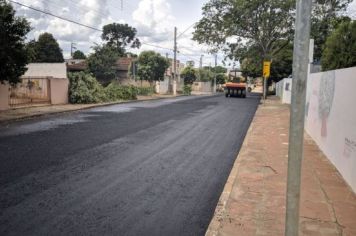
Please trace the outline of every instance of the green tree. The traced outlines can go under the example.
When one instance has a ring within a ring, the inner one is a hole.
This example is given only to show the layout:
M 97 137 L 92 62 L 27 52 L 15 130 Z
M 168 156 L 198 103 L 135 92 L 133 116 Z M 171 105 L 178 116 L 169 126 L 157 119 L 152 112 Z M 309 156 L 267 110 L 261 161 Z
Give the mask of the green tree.
M 184 84 L 192 84 L 195 80 L 196 82 L 197 77 L 196 75 L 196 71 L 193 67 L 189 66 L 188 66 L 186 67 L 185 67 L 181 73 L 181 77 L 183 78 L 184 82 Z
M 217 73 L 226 73 L 227 71 L 227 69 L 225 67 L 221 66 L 217 66 L 212 68 L 212 72 Z
M 214 73 L 212 72 L 210 67 L 204 67 L 197 70 L 197 76 L 199 81 L 204 82 L 212 81 L 214 77 Z
M 315 0 L 312 5 L 311 24 L 311 36 L 314 40 L 314 59 L 318 62 L 321 58 L 322 52 L 327 38 L 331 33 L 331 32 L 335 30 L 339 24 L 345 21 L 349 21 L 351 19 L 342 15 L 343 12 L 351 1 L 352 0 Z
M 36 42 L 34 39 L 32 40 L 27 43 L 26 42 L 25 48 L 27 52 L 28 60 L 29 58 L 29 63 L 35 62 L 36 58 Z
M 60 48 L 58 43 L 51 33 L 44 33 L 39 36 L 38 41 L 35 42 L 33 46 L 34 52 L 34 58 L 33 62 L 41 62 L 39 63 L 46 62 L 53 63 L 60 62 L 64 62 L 63 54 L 62 53 L 62 49 Z
M 216 83 L 219 84 L 225 84 L 227 80 L 227 78 L 226 74 L 222 73 L 218 73 L 217 75 L 216 73 Z
M 261 59 L 272 59 L 284 46 L 277 43 L 280 39 L 285 39 L 287 44 L 291 39 L 293 35 L 293 13 L 295 6 L 295 1 L 291 0 L 282 1 L 278 0 L 211 0 L 203 6 L 203 17 L 195 27 L 193 39 L 201 43 L 205 43 L 216 49 L 227 46 L 229 50 L 225 51 L 233 58 L 239 61 L 241 52 L 248 46 L 253 45 L 257 48 Z M 227 43 L 232 38 L 236 39 L 236 43 Z
M 91 72 L 96 78 L 99 82 L 105 85 L 109 84 L 116 76 L 116 69 L 115 64 L 117 60 L 119 57 L 118 53 L 115 48 L 114 48 L 107 45 L 100 46 L 102 45 L 97 45 L 93 47 L 94 51 L 94 53 L 90 54 L 87 60 L 88 68 L 89 72 Z
M 76 50 L 73 54 L 73 59 L 86 59 L 86 55 L 81 51 L 80 50 Z
M 28 32 L 30 31 L 30 24 L 24 18 L 15 16 L 15 12 L 12 6 L 6 1 L 0 0 L 0 65 L 0 83 L 7 81 L 12 84 L 19 82 L 19 77 L 26 72 L 26 65 L 28 62 L 27 52 L 24 41 Z
M 272 61 L 271 65 L 271 69 L 270 73 L 271 73 L 269 81 L 273 81 L 277 82 L 284 78 L 286 78 L 290 75 L 292 74 L 293 54 L 293 45 L 294 44 L 290 43 L 282 49 L 275 57 Z
M 169 66 L 169 63 L 167 59 L 159 54 L 160 53 L 156 53 L 153 51 L 142 51 L 138 58 L 138 66 L 137 73 L 140 80 L 146 80 L 150 82 L 156 81 L 160 81 L 164 80 L 164 76 L 165 72 Z
M 274 81 L 278 81 L 289 76 L 292 72 L 293 48 L 292 43 L 287 44 L 282 40 L 277 43 L 284 46 L 281 49 L 274 57 L 271 61 L 271 73 L 269 81 L 273 80 Z M 262 73 L 262 65 L 261 61 L 262 61 L 261 55 L 257 51 L 258 47 L 250 47 L 246 53 L 242 56 L 243 58 L 241 66 L 242 75 L 246 77 L 250 77 L 254 78 L 261 77 Z
M 339 26 L 327 39 L 321 60 L 322 68 L 324 71 L 356 66 L 356 20 L 351 22 L 345 22 L 339 25 Z
M 105 25 L 103 28 L 102 39 L 107 42 L 108 46 L 112 47 L 112 48 L 116 49 L 120 56 L 123 56 L 126 50 L 125 49 L 128 45 L 132 48 L 139 48 L 141 44 L 138 38 L 136 37 L 136 33 L 137 33 L 136 29 L 132 27 L 127 24 L 112 23 L 112 24 Z

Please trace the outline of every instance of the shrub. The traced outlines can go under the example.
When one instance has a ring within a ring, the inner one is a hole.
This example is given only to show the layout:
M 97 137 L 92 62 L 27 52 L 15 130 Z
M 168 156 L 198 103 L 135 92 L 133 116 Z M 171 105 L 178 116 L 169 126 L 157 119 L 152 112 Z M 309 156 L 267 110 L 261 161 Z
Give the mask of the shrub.
M 148 96 L 148 95 L 152 95 L 154 92 L 154 88 L 152 87 L 136 87 L 137 91 L 137 95 Z
M 184 83 L 185 84 L 192 84 L 195 80 L 196 82 L 197 77 L 196 75 L 196 71 L 193 67 L 189 66 L 187 67 L 185 67 L 181 74 L 182 79 L 183 77 Z
M 192 86 L 187 84 L 188 85 L 184 85 L 183 90 L 183 94 L 186 95 L 190 95 L 192 90 Z
M 126 86 L 118 85 L 117 83 L 113 82 L 112 81 L 104 90 L 106 95 L 109 101 L 128 100 L 132 100 L 137 99 L 137 88 L 133 86 Z
M 97 80 L 92 76 L 83 72 L 78 72 L 76 73 L 69 73 L 69 79 L 70 83 L 69 88 L 69 99 L 70 103 L 79 103 L 84 104 L 91 103 L 95 103 L 107 101 L 107 97 L 103 88 Z
M 120 85 L 115 82 L 111 82 L 109 85 L 104 88 L 92 75 L 82 72 L 78 72 L 76 73 L 69 73 L 69 78 L 70 82 L 69 89 L 69 99 L 70 103 L 74 103 L 83 104 L 92 103 L 109 102 L 123 100 L 133 100 L 137 99 L 137 95 L 149 95 L 153 93 L 154 89 L 151 87 L 136 87 L 131 85 L 127 86 Z

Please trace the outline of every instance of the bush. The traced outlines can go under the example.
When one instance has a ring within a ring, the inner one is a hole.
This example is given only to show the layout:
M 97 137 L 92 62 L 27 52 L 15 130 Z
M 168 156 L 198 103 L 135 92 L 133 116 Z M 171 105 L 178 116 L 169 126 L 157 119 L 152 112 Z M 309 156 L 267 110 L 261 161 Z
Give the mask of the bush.
M 152 95 L 154 92 L 154 88 L 152 87 L 139 87 L 135 88 L 137 89 L 137 95 L 146 96 Z
M 184 85 L 183 90 L 183 94 L 186 95 L 190 95 L 192 90 L 192 86 L 187 84 L 188 85 Z
M 70 103 L 81 103 L 79 104 L 95 103 L 107 101 L 107 98 L 104 89 L 98 81 L 92 76 L 83 72 L 79 72 L 75 73 L 69 73 L 69 79 L 70 83 L 69 88 L 69 99 Z
M 87 74 L 83 72 L 79 72 L 75 73 L 69 73 L 69 78 L 70 82 L 69 89 L 69 99 L 70 103 L 82 104 L 95 103 L 116 101 L 123 100 L 132 100 L 137 99 L 137 95 L 139 91 L 138 87 L 132 86 L 125 86 L 119 85 L 115 82 L 111 82 L 108 86 L 104 88 L 91 74 Z
M 137 99 L 137 88 L 133 86 L 126 86 L 118 85 L 117 83 L 113 82 L 112 81 L 104 90 L 106 95 L 109 101 L 128 100 L 133 100 Z
M 183 77 L 184 83 L 185 84 L 191 84 L 195 81 L 196 81 L 197 76 L 196 75 L 196 71 L 193 67 L 189 66 L 187 67 L 185 67 L 181 74 L 182 79 Z

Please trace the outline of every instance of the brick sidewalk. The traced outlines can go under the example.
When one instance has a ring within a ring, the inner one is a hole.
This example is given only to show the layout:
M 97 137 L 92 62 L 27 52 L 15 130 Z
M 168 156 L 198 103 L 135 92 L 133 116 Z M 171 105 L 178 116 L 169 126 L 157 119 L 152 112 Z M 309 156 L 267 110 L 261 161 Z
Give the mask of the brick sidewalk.
M 287 167 L 289 117 L 289 106 L 280 104 L 276 98 L 268 99 L 265 105 L 260 105 L 257 111 L 236 161 L 221 196 L 213 218 L 206 233 L 207 236 L 218 235 L 284 235 Z M 305 157 L 303 161 L 301 208 L 300 217 L 300 235 L 356 235 L 356 196 L 337 171 L 319 149 L 310 137 L 306 134 L 304 145 Z
M 177 97 L 172 95 L 155 95 L 149 96 L 137 96 L 137 100 L 129 101 L 121 101 L 108 103 L 90 104 L 76 104 L 54 105 L 45 105 L 39 106 L 27 107 L 12 109 L 4 111 L 0 111 L 0 123 L 5 123 L 14 120 L 22 119 L 40 116 L 58 113 L 67 112 L 91 108 L 101 106 L 111 105 L 115 104 L 131 102 L 136 101 L 141 101 L 159 99 L 168 98 L 172 98 Z

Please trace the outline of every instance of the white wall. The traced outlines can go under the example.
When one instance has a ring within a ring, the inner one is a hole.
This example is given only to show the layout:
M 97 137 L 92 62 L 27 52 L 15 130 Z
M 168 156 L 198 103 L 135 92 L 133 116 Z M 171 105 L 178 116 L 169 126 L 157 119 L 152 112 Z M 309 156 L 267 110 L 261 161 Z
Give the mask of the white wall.
M 292 79 L 290 78 L 286 78 L 280 81 L 276 84 L 276 90 L 277 96 L 281 98 L 282 103 L 286 104 L 290 104 L 291 102 L 291 95 L 292 83 Z
M 307 132 L 315 141 L 320 148 L 337 169 L 356 193 L 356 67 L 339 70 L 310 74 L 308 78 L 307 87 L 307 94 L 305 128 Z
M 50 81 L 51 86 L 50 87 L 51 91 L 50 92 L 51 103 L 52 105 L 63 104 L 67 104 L 68 102 L 68 96 L 69 80 L 67 79 L 61 79 L 51 78 Z
M 203 94 L 207 93 L 205 94 L 211 93 L 213 92 L 213 88 L 211 82 L 194 82 L 192 85 L 192 93 L 199 93 Z
M 165 94 L 169 93 L 169 79 L 167 78 L 166 77 L 164 81 L 159 81 L 159 94 Z

